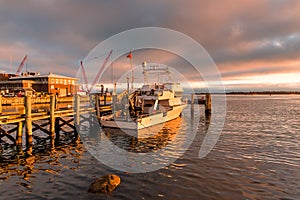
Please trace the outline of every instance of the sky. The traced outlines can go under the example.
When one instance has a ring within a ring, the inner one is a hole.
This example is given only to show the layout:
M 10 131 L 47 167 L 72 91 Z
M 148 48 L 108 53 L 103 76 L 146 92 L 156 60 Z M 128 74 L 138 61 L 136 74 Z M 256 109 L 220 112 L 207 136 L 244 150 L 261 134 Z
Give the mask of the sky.
M 296 0 L 237 0 L 217 1 L 191 0 L 187 1 L 177 0 L 154 0 L 150 1 L 140 0 L 81 0 L 0 0 L 0 71 L 15 72 L 23 57 L 28 53 L 27 69 L 31 71 L 38 71 L 44 74 L 50 72 L 74 77 L 79 67 L 80 60 L 84 60 L 91 50 L 105 39 L 126 30 L 142 27 L 162 27 L 182 32 L 195 40 L 203 46 L 216 64 L 221 74 L 226 90 L 247 90 L 251 91 L 262 90 L 300 90 L 300 2 Z M 189 64 L 178 57 L 151 51 L 147 55 L 151 58 L 151 62 L 167 64 L 174 63 Z M 115 73 L 124 69 L 128 69 L 128 62 L 124 60 L 114 64 Z M 191 78 L 191 82 L 195 81 L 189 66 L 182 73 Z M 135 58 L 136 66 L 140 60 Z

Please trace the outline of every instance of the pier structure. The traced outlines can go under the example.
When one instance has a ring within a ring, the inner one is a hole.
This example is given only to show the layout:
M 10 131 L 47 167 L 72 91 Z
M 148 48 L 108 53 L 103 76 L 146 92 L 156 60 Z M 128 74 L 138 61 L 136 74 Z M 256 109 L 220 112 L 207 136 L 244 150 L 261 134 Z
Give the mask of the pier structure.
M 47 135 L 47 139 L 49 139 L 53 144 L 55 140 L 59 140 L 61 134 L 68 133 L 72 133 L 75 140 L 78 139 L 78 134 L 75 127 L 85 122 L 95 123 L 95 118 L 90 116 L 97 114 L 98 118 L 104 112 L 111 112 L 112 106 L 108 102 L 112 100 L 105 95 L 93 94 L 94 95 L 84 96 L 76 95 L 68 97 L 64 97 L 60 98 L 55 95 L 51 95 L 44 99 L 40 99 L 30 96 L 18 97 L 18 101 L 14 101 L 10 98 L 0 97 L 0 142 L 4 142 L 3 138 L 7 137 L 5 141 L 22 148 L 23 141 L 26 141 L 26 147 L 33 145 L 33 139 L 37 130 Z M 11 111 L 12 108 L 16 110 Z
M 17 146 L 22 148 L 23 142 L 26 141 L 26 147 L 33 145 L 33 139 L 37 130 L 47 135 L 47 139 L 50 139 L 52 145 L 53 143 L 59 140 L 61 134 L 67 134 L 72 133 L 75 140 L 78 139 L 78 133 L 76 130 L 76 126 L 86 122 L 91 126 L 95 123 L 99 123 L 98 120 L 102 115 L 114 113 L 114 103 L 118 97 L 114 92 L 112 96 L 107 96 L 106 93 L 98 94 L 93 94 L 86 96 L 81 96 L 77 94 L 73 96 L 65 97 L 58 97 L 55 95 L 50 95 L 47 97 L 41 98 L 29 96 L 13 98 L 8 98 L 0 96 L 0 142 L 9 142 Z M 205 105 L 205 112 L 206 116 L 209 116 L 211 112 L 211 94 L 192 94 L 190 98 L 191 107 L 191 111 L 193 115 L 195 104 L 201 104 Z M 204 95 L 206 98 L 197 98 Z M 12 108 L 18 111 L 11 111 Z M 5 141 L 2 139 L 7 138 Z

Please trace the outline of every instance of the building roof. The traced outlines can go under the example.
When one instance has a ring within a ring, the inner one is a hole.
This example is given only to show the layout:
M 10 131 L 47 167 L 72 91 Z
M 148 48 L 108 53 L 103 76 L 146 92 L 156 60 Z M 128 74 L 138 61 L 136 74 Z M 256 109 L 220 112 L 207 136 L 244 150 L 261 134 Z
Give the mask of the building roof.
M 70 79 L 74 79 L 74 80 L 77 78 L 65 76 L 52 73 L 50 73 L 46 75 L 31 75 L 21 76 L 15 77 L 11 77 L 10 80 L 14 80 L 27 79 L 44 78 L 57 78 Z
M 31 80 L 24 80 L 20 79 L 22 80 L 18 79 L 17 80 L 15 79 L 12 79 L 8 80 L 0 81 L 1 86 L 2 85 L 5 84 L 20 83 L 25 83 L 23 82 L 28 83 L 32 83 L 35 81 Z

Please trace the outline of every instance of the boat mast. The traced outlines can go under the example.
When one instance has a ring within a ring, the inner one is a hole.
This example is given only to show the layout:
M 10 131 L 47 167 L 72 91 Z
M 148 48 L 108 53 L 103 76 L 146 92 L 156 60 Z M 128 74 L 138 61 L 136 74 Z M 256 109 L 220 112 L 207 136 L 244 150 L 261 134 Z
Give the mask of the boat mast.
M 113 107 L 113 113 L 115 117 L 116 111 L 116 104 L 117 98 L 116 87 L 116 83 L 114 83 L 113 93 L 112 97 L 113 101 L 113 105 L 112 109 Z
M 127 89 L 126 100 L 127 100 L 125 105 L 126 115 L 126 120 L 130 119 L 129 118 L 129 77 L 127 77 Z
M 132 59 L 132 50 L 129 51 L 131 52 L 127 55 L 127 59 L 128 57 L 130 59 L 130 63 L 131 77 L 131 89 L 133 89 L 134 74 L 133 72 Z
M 133 89 L 134 75 L 132 63 L 132 52 L 130 49 L 130 55 L 131 55 L 130 59 L 131 73 L 131 89 Z

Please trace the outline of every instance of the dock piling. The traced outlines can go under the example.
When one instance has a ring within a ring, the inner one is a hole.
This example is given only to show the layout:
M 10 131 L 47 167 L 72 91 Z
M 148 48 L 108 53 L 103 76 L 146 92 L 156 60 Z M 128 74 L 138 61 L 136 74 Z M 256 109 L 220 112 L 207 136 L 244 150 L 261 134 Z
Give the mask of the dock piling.
M 207 93 L 206 95 L 205 108 L 205 114 L 207 115 L 211 114 L 211 94 Z
M 75 119 L 74 124 L 78 126 L 79 124 L 80 126 L 80 97 L 77 93 L 75 96 Z
M 23 131 L 23 123 L 21 120 L 19 123 L 18 121 L 17 129 L 16 140 L 16 144 L 20 146 L 22 146 L 22 137 L 23 133 L 22 135 Z
M 114 83 L 114 87 L 112 97 L 112 108 L 113 114 L 115 114 L 116 108 L 117 97 L 116 88 L 116 83 Z
M 100 98 L 99 94 L 95 94 L 95 100 L 96 114 L 97 117 L 100 117 L 100 107 L 99 98 Z
M 194 94 L 191 94 L 191 115 L 195 114 L 194 113 Z
M 55 106 L 56 102 L 55 104 L 56 99 L 54 95 L 52 94 L 50 97 L 50 130 L 51 138 L 55 137 L 54 136 L 55 130 Z
M 2 95 L 0 95 L 0 115 L 2 112 Z
M 107 103 L 107 93 L 105 93 L 103 99 L 104 97 L 104 105 L 108 104 Z
M 56 118 L 55 119 L 55 142 L 58 143 L 60 136 L 60 118 L 58 117 Z
M 26 132 L 25 130 L 26 134 L 26 144 L 28 145 L 32 144 L 32 120 L 31 113 L 32 115 L 31 106 L 31 96 L 29 95 L 27 96 L 25 96 L 25 116 Z

